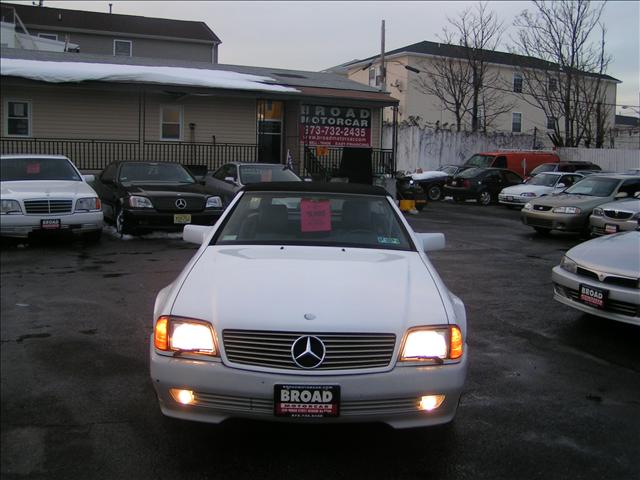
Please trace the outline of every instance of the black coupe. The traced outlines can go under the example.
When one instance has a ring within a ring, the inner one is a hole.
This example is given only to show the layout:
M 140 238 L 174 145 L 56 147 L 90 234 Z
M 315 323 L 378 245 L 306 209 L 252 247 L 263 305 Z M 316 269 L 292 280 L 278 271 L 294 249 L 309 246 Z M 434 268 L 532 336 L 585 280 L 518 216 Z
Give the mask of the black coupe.
M 119 234 L 135 234 L 151 230 L 181 230 L 185 224 L 213 225 L 220 216 L 223 210 L 220 197 L 209 194 L 203 185 L 196 180 L 181 164 L 165 162 L 117 161 L 108 165 L 95 180 L 94 187 L 101 199 L 105 220 L 114 224 Z

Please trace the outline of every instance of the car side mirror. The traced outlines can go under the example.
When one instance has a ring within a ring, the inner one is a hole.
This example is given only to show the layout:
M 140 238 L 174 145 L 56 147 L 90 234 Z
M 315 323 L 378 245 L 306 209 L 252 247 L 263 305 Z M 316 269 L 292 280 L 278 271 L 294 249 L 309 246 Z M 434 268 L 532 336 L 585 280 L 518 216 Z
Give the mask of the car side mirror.
M 629 196 L 627 192 L 619 192 L 615 195 L 614 199 L 618 200 L 619 199 L 627 198 Z
M 95 181 L 95 175 L 82 175 L 83 180 L 87 183 L 90 183 Z
M 564 183 L 561 183 L 557 184 L 556 188 L 566 188 L 566 185 Z
M 198 245 L 202 245 L 205 239 L 210 231 L 211 227 L 210 226 L 194 225 L 185 225 L 183 232 L 183 240 L 186 242 L 193 243 Z
M 440 233 L 416 233 L 418 240 L 422 242 L 422 248 L 424 252 L 440 250 L 445 248 L 445 238 L 444 234 Z

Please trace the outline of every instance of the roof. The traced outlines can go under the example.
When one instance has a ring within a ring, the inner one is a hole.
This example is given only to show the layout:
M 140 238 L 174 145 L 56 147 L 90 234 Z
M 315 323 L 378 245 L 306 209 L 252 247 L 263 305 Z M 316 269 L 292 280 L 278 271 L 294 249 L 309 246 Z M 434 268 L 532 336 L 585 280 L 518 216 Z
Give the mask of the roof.
M 458 45 L 425 41 L 417 43 L 385 52 L 385 56 L 413 53 L 416 54 L 440 56 L 455 58 L 467 58 L 467 52 L 468 48 Z M 490 63 L 529 68 L 548 70 L 553 70 L 558 68 L 557 64 L 533 57 L 525 56 L 504 52 L 489 50 L 481 50 L 486 61 Z M 380 56 L 379 54 L 360 60 L 354 61 L 349 64 L 353 66 L 364 63 L 369 63 L 378 59 Z M 590 73 L 585 74 L 621 83 L 620 80 L 614 78 L 608 75 L 602 75 Z
M 21 159 L 23 158 L 28 159 L 32 159 L 36 158 L 41 159 L 68 159 L 68 157 L 61 155 L 39 154 L 0 154 L 0 159 Z
M 344 98 L 393 105 L 399 103 L 396 99 L 371 87 L 335 74 L 263 67 L 216 64 L 202 62 L 136 57 L 115 57 L 111 55 L 36 51 L 32 50 L 3 48 L 0 53 L 3 60 L 12 59 L 33 60 L 43 62 L 62 62 L 69 65 L 74 62 L 126 66 L 157 67 L 168 67 L 176 73 L 181 69 L 198 69 L 192 73 L 204 70 L 202 77 L 211 76 L 217 73 L 220 78 L 225 72 L 263 77 L 255 83 L 261 85 L 254 90 L 277 90 L 294 96 Z M 173 83 L 168 79 L 162 82 L 141 81 L 127 83 L 153 83 L 165 85 L 175 85 L 190 86 L 183 81 Z M 208 86 L 202 82 L 192 82 L 194 87 Z M 14 75 L 20 78 L 33 78 L 32 76 Z M 6 77 L 6 61 L 2 73 Z M 237 88 L 227 87 L 232 90 Z M 53 66 L 47 63 L 47 67 Z M 118 80 L 106 80 L 114 82 Z
M 619 115 L 615 115 L 615 126 L 621 126 L 636 127 L 640 126 L 640 118 L 631 116 Z
M 27 28 L 46 27 L 57 30 L 94 31 L 116 33 L 125 33 L 139 35 L 178 38 L 188 40 L 204 41 L 208 43 L 221 43 L 220 39 L 204 22 L 167 19 L 130 15 L 104 13 L 48 7 L 40 7 L 2 2 L 2 8 L 13 7 Z
M 334 182 L 266 182 L 264 183 L 256 183 L 247 185 L 240 190 L 251 192 L 291 192 L 314 193 L 326 193 L 349 194 L 384 196 L 388 195 L 387 191 L 382 187 L 363 184 Z

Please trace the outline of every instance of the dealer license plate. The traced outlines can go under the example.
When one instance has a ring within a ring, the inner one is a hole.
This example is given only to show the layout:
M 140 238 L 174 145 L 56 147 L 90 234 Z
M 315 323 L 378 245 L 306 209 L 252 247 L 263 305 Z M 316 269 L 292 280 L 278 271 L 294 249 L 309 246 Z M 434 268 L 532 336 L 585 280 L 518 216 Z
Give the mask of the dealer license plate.
M 61 228 L 61 223 L 60 219 L 42 219 L 40 224 L 41 228 L 41 229 L 48 230 L 56 230 Z
M 187 224 L 191 223 L 191 215 L 189 214 L 174 214 L 174 224 Z
M 513 196 L 507 196 L 506 199 L 508 201 L 513 201 Z
M 607 290 L 602 289 L 583 284 L 579 285 L 579 300 L 583 303 L 590 306 L 597 308 L 604 308 L 606 299 L 608 292 Z
M 280 417 L 299 417 L 310 418 L 337 417 L 339 414 L 340 392 L 340 387 L 336 385 L 274 385 L 274 415 Z
M 605 233 L 610 234 L 619 232 L 618 231 L 618 227 L 617 225 L 609 224 L 605 224 Z

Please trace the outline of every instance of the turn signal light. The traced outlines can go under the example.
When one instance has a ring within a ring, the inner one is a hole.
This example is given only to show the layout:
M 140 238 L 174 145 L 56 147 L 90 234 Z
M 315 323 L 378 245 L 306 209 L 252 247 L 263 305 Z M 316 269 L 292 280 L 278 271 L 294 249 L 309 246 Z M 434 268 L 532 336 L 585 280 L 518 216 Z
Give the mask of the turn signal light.
M 449 359 L 457 359 L 461 357 L 463 353 L 463 340 L 461 330 L 456 326 L 450 326 L 450 344 Z
M 161 350 L 168 350 L 168 336 L 167 332 L 168 328 L 168 317 L 160 317 L 157 321 L 155 326 L 154 335 L 154 345 L 156 349 Z

